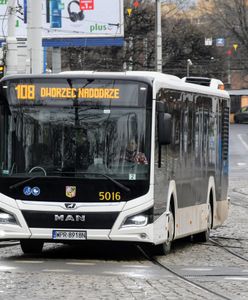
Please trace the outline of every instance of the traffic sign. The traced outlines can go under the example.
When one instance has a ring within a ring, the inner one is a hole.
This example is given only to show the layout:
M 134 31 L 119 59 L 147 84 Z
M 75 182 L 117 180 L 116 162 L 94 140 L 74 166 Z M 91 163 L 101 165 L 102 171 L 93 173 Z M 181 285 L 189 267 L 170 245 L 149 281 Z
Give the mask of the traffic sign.
M 4 75 L 4 65 L 0 65 L 0 77 L 1 79 Z
M 132 11 L 131 7 L 130 9 L 129 7 L 127 10 L 129 17 L 131 15 Z
M 225 39 L 223 38 L 217 38 L 216 41 L 216 46 L 220 46 L 221 47 L 225 46 Z
M 213 43 L 212 38 L 205 38 L 205 46 L 212 46 Z
M 238 44 L 236 43 L 232 45 L 234 46 L 233 47 L 235 51 L 237 50 L 238 46 Z

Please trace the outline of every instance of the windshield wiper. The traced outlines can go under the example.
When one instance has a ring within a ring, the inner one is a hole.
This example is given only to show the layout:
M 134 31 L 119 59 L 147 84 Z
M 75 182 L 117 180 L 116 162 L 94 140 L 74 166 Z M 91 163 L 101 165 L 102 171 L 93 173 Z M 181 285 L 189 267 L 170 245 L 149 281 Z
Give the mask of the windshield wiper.
M 35 177 L 31 177 L 25 180 L 23 180 L 13 185 L 9 186 L 9 189 L 12 190 L 18 188 L 19 186 L 23 186 L 22 185 L 34 180 L 35 179 L 47 177 L 45 178 L 60 178 L 60 176 L 33 176 Z
M 103 173 L 84 172 L 80 172 L 62 171 L 57 173 L 72 174 L 73 174 L 77 175 L 75 174 L 88 175 L 92 175 L 101 176 L 106 178 L 122 189 L 127 192 L 130 192 L 130 188 L 127 187 L 121 183 L 109 176 Z

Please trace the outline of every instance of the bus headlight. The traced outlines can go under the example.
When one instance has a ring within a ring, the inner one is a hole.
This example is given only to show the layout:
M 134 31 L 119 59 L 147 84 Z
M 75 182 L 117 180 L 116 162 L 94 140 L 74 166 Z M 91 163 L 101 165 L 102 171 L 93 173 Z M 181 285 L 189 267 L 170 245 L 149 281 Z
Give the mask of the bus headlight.
M 146 226 L 148 223 L 148 216 L 144 215 L 134 215 L 136 216 L 132 216 L 127 218 L 122 226 L 122 227 L 137 226 Z
M 122 224 L 121 228 L 130 227 L 138 227 L 145 226 L 150 223 L 152 222 L 152 209 L 149 209 L 149 210 L 142 212 L 138 214 L 127 217 Z
M 3 224 L 7 225 L 5 224 L 17 225 L 17 222 L 14 216 L 9 213 L 5 212 L 1 210 L 0 211 L 0 225 Z

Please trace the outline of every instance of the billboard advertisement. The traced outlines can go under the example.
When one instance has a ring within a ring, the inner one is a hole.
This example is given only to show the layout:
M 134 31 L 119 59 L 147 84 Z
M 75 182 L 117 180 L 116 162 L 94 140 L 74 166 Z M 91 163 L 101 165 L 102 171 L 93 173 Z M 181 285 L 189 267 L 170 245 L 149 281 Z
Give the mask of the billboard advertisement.
M 42 7 L 42 20 L 43 38 L 47 39 L 62 38 L 89 38 L 110 37 L 115 38 L 124 36 L 123 20 L 124 16 L 123 7 L 123 0 L 43 0 Z M 20 38 L 26 38 L 27 34 L 27 22 L 28 0 L 19 0 L 16 15 L 16 36 Z M 5 38 L 7 34 L 7 1 L 3 0 L 0 0 L 0 17 L 2 26 L 2 30 L 0 32 L 0 38 Z

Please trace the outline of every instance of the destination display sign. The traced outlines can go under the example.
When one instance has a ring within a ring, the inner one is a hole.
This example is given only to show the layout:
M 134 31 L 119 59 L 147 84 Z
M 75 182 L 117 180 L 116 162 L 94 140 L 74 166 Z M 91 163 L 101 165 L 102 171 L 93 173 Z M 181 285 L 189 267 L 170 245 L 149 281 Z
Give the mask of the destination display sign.
M 19 84 L 15 87 L 16 93 L 16 98 L 19 100 L 27 100 L 44 99 L 50 98 L 51 99 L 81 99 L 120 99 L 120 88 L 81 88 L 59 87 L 45 87 L 26 84 Z
M 51 105 L 62 106 L 95 105 L 103 105 L 124 106 L 143 107 L 146 105 L 148 86 L 146 83 L 129 80 L 115 79 L 99 79 L 91 78 L 87 79 L 69 78 L 49 78 L 25 78 L 18 80 L 11 80 L 6 83 L 6 89 L 8 101 L 10 105 L 47 106 Z

